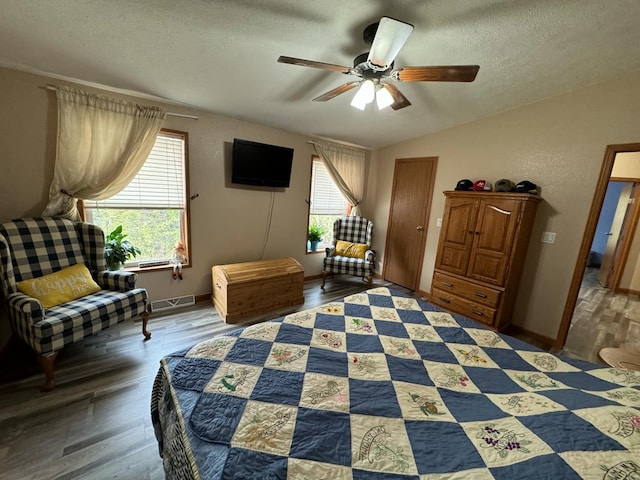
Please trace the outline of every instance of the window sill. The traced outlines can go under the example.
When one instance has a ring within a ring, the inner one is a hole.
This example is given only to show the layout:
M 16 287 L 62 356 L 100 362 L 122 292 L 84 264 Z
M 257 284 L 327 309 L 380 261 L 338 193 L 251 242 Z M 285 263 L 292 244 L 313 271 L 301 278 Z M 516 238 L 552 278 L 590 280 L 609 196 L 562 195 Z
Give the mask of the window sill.
M 137 266 L 125 267 L 124 271 L 136 273 L 152 272 L 163 271 L 171 271 L 174 265 L 170 264 L 168 265 L 162 265 L 158 266 L 146 267 L 142 268 Z M 189 264 L 183 264 L 182 267 L 185 268 L 189 268 L 192 266 Z

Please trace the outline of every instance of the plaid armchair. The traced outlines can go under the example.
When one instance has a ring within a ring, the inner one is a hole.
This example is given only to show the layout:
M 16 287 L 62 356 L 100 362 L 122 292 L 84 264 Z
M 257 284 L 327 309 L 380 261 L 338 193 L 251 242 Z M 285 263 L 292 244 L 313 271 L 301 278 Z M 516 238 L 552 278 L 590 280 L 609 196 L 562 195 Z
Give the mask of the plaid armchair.
M 141 315 L 143 321 L 142 328 L 145 339 L 150 338 L 150 333 L 146 330 L 149 314 L 147 307 L 147 293 L 145 289 L 135 288 L 136 276 L 133 272 L 107 272 L 104 255 L 104 235 L 102 230 L 94 225 L 57 218 L 28 218 L 15 220 L 0 225 L 0 276 L 3 294 L 8 305 L 9 317 L 12 328 L 37 354 L 45 376 L 44 390 L 51 390 L 54 386 L 53 364 L 59 350 L 68 344 L 76 342 L 126 319 Z M 43 276 L 80 263 L 85 264 L 101 290 L 95 293 L 45 309 L 40 301 L 18 291 L 17 282 Z
M 372 222 L 363 217 L 350 216 L 338 218 L 333 225 L 333 246 L 326 248 L 326 255 L 323 265 L 322 283 L 321 288 L 324 288 L 326 275 L 329 273 L 334 274 L 346 274 L 359 276 L 368 281 L 369 286 L 371 286 L 375 265 L 375 251 L 370 249 L 372 240 L 373 224 Z M 365 253 L 364 258 L 355 258 L 337 255 L 336 252 L 336 245 L 339 240 L 347 242 L 362 244 L 366 244 L 368 248 Z

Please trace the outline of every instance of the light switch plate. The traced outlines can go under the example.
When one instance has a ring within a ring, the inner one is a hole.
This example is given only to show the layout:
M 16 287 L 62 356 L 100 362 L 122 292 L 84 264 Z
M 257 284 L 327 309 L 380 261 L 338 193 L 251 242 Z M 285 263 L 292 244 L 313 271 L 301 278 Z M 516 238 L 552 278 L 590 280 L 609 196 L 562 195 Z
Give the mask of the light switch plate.
M 441 227 L 442 223 L 442 218 L 437 218 L 436 221 L 436 227 Z
M 554 232 L 543 232 L 540 240 L 542 243 L 553 244 L 555 243 L 556 237 L 556 233 Z

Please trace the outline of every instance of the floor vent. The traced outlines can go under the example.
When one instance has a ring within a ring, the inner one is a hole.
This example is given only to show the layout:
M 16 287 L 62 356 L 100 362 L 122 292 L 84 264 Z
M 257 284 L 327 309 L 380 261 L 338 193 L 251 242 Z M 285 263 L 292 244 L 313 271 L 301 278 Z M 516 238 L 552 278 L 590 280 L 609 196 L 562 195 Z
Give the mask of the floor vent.
M 195 303 L 195 295 L 187 295 L 179 297 L 154 301 L 151 302 L 152 312 L 156 312 L 180 307 L 194 305 Z

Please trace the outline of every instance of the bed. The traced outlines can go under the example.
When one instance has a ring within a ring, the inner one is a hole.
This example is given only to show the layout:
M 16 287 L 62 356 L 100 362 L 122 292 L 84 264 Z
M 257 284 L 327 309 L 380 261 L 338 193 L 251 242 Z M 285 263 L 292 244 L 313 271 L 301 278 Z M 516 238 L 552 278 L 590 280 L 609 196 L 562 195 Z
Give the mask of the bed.
M 509 336 L 496 333 L 467 318 L 447 313 L 435 306 L 393 289 L 375 288 L 334 302 L 219 336 L 163 358 L 153 387 L 151 413 L 167 479 L 526 479 L 640 479 L 640 373 L 554 356 Z

